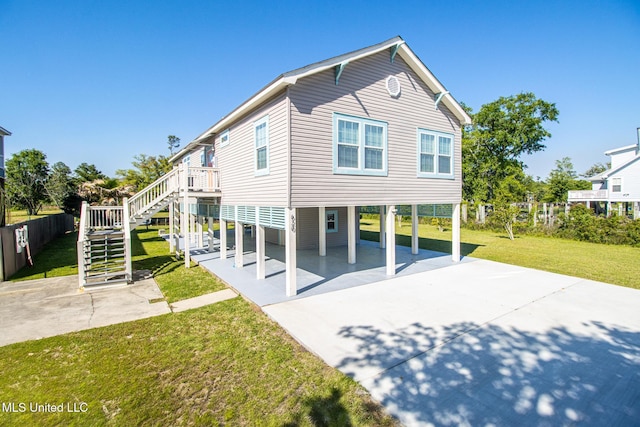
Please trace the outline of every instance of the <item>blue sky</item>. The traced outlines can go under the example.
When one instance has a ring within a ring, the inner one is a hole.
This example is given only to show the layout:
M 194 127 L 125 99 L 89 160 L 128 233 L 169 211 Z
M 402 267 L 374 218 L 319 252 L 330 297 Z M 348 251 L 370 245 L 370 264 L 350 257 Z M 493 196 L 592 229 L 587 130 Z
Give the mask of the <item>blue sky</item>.
M 529 174 L 545 179 L 557 160 L 569 156 L 580 174 L 596 162 L 605 162 L 604 150 L 637 143 L 636 128 L 640 126 L 640 2 L 636 1 L 374 1 L 187 1 L 0 0 L 0 125 L 14 134 L 5 140 L 6 156 L 27 148 L 36 148 L 46 153 L 50 165 L 61 160 L 73 169 L 81 162 L 92 163 L 112 177 L 117 169 L 129 168 L 135 154 L 168 155 L 167 136 L 173 134 L 181 138 L 183 146 L 283 72 L 377 43 L 399 34 L 454 96 L 477 111 L 482 105 L 504 96 L 530 91 L 546 101 L 555 102 L 560 112 L 559 122 L 547 126 L 554 136 L 546 141 L 547 150 L 524 158 Z

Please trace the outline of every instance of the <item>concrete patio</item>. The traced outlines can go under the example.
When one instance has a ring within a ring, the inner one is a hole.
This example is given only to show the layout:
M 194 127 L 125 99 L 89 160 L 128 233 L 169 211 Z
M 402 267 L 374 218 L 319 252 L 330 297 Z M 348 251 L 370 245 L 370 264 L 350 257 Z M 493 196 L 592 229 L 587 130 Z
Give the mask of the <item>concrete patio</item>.
M 246 248 L 244 268 L 233 268 L 233 257 L 221 261 L 217 252 L 194 255 L 198 261 L 258 305 L 298 341 L 325 361 L 358 381 L 406 426 L 443 425 L 640 425 L 640 291 L 603 283 L 467 257 L 454 265 L 448 255 L 424 250 L 412 257 L 409 248 L 397 246 L 397 276 L 385 276 L 384 253 L 375 242 L 360 242 L 357 265 L 348 265 L 344 248 L 331 249 L 323 259 L 314 251 L 298 251 L 298 296 L 290 298 L 285 297 L 283 253 L 277 246 L 267 246 L 267 280 L 255 280 L 255 265 L 251 260 L 251 248 Z
M 293 297 L 286 297 L 285 280 L 285 255 L 283 246 L 266 243 L 266 279 L 256 280 L 256 266 L 255 241 L 246 233 L 244 243 L 244 266 L 236 269 L 233 249 L 228 250 L 227 259 L 220 259 L 220 251 L 209 252 L 205 249 L 191 250 L 191 258 L 256 304 L 262 307 L 272 304 L 353 287 L 360 286 L 388 279 L 386 272 L 385 250 L 380 248 L 377 242 L 362 240 L 357 248 L 357 264 L 347 264 L 347 247 L 327 248 L 327 256 L 319 257 L 317 249 L 297 250 L 297 274 L 298 294 Z M 417 255 L 412 255 L 410 247 L 396 246 L 396 265 L 397 275 L 402 277 L 449 266 L 453 264 L 449 254 L 421 249 Z M 233 246 L 233 235 L 229 233 L 229 244 Z M 472 258 L 463 258 L 462 262 L 471 262 Z M 218 248 L 219 240 L 215 238 L 214 247 Z

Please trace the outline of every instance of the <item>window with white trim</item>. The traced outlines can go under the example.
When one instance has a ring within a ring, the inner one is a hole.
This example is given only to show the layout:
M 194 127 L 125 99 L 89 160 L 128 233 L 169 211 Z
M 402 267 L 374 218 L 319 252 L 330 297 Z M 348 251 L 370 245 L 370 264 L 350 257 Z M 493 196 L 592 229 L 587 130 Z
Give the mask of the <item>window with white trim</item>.
M 333 121 L 334 135 L 334 146 L 333 161 L 334 173 L 341 174 L 372 175 L 387 175 L 387 123 L 379 121 L 334 113 Z
M 269 174 L 269 117 L 268 115 L 254 122 L 255 161 L 255 175 L 264 175 Z
M 229 144 L 230 143 L 230 139 L 229 130 L 226 130 L 220 134 L 220 147 L 223 147 Z
M 417 144 L 418 153 L 417 172 L 419 177 L 438 178 L 454 179 L 453 148 L 454 135 L 450 134 L 422 129 L 418 129 L 418 139 Z
M 611 178 L 611 188 L 612 192 L 617 193 L 622 192 L 622 178 L 620 177 L 616 178 Z
M 336 210 L 327 210 L 325 214 L 326 214 L 326 228 L 325 226 L 326 233 L 334 233 L 338 232 L 338 211 Z

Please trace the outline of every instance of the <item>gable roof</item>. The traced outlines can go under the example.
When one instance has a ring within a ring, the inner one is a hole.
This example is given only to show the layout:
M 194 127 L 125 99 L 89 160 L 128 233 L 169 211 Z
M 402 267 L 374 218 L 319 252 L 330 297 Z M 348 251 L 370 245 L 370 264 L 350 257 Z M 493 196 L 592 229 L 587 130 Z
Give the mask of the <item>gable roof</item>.
M 597 181 L 602 181 L 608 179 L 612 175 L 627 167 L 640 159 L 640 154 L 615 168 L 612 168 L 592 177 L 587 179 L 592 182 Z
M 0 135 L 6 136 L 10 136 L 12 135 L 11 132 L 10 132 L 5 129 L 1 127 L 0 128 Z
M 249 112 L 288 86 L 296 84 L 298 79 L 312 75 L 377 53 L 389 49 L 394 49 L 396 55 L 400 55 L 407 64 L 435 94 L 442 94 L 441 101 L 463 124 L 470 124 L 472 120 L 468 114 L 424 64 L 399 35 L 384 42 L 302 67 L 282 74 L 215 124 L 198 136 L 169 160 L 174 161 L 196 146 L 201 144 L 211 136 L 225 130 L 236 120 Z
M 587 179 L 592 182 L 597 181 L 602 181 L 608 179 L 609 176 L 615 173 L 628 166 L 632 163 L 640 159 L 640 142 L 639 144 L 635 144 L 617 148 L 606 151 L 604 154 L 608 156 L 634 150 L 636 151 L 636 156 L 630 159 L 624 163 L 615 168 L 609 169 L 601 173 Z
M 634 145 L 630 145 L 622 147 L 609 150 L 603 153 L 606 155 L 609 156 L 620 153 L 633 150 L 637 150 L 638 148 L 638 144 L 632 144 Z

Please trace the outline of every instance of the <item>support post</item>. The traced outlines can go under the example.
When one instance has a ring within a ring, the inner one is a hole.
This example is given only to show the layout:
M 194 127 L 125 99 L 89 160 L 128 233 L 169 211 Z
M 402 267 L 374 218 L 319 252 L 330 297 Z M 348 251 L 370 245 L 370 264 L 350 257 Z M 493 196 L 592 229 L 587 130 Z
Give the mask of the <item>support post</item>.
M 296 279 L 297 263 L 297 208 L 285 208 L 286 216 L 285 245 L 286 278 L 286 296 L 295 296 L 297 293 L 297 277 Z
M 453 204 L 452 221 L 452 258 L 453 262 L 459 262 L 461 258 L 460 245 L 460 203 Z
M 181 217 L 181 230 L 183 230 L 184 254 L 185 268 L 190 268 L 190 241 L 189 218 L 190 214 L 188 192 L 188 168 L 182 164 L 182 181 L 183 203 L 183 211 Z
M 386 221 L 386 232 L 387 236 L 386 240 L 386 275 L 396 275 L 395 260 L 395 221 L 396 211 L 394 205 L 387 206 Z
M 265 279 L 266 264 L 265 243 L 265 227 L 261 225 L 255 225 L 256 234 L 255 232 L 256 240 L 256 278 L 259 280 Z
M 380 210 L 379 217 L 379 232 L 380 248 L 383 249 L 386 247 L 386 235 L 385 231 L 386 219 L 385 211 L 386 207 L 384 206 L 380 206 L 379 209 Z
M 225 219 L 220 218 L 219 222 L 220 224 L 220 229 L 219 233 L 220 239 L 220 259 L 227 259 L 227 220 Z
M 318 226 L 319 224 L 319 256 L 323 257 L 326 256 L 326 207 L 319 207 Z
M 416 256 L 419 252 L 419 234 L 418 219 L 419 221 L 418 214 L 418 206 L 414 204 L 415 205 L 411 205 L 412 230 L 411 245 L 411 253 Z
M 214 251 L 214 230 L 213 223 L 214 225 L 213 217 L 208 217 L 207 219 L 208 225 L 208 229 L 207 233 L 208 239 L 208 252 L 210 253 Z
M 348 264 L 356 264 L 356 233 L 355 210 L 355 206 L 347 206 L 347 212 L 348 226 L 347 224 L 348 232 Z
M 235 268 L 243 268 L 244 265 L 243 260 L 243 254 L 244 248 L 243 250 L 244 230 L 244 224 L 237 221 L 235 223 Z
M 174 253 L 175 249 L 174 240 L 174 231 L 175 217 L 175 213 L 174 209 L 175 209 L 174 203 L 172 200 L 169 204 L 169 245 L 170 253 Z
M 199 248 L 204 248 L 203 227 L 204 221 L 204 217 L 198 214 L 196 217 L 196 222 L 197 244 Z

